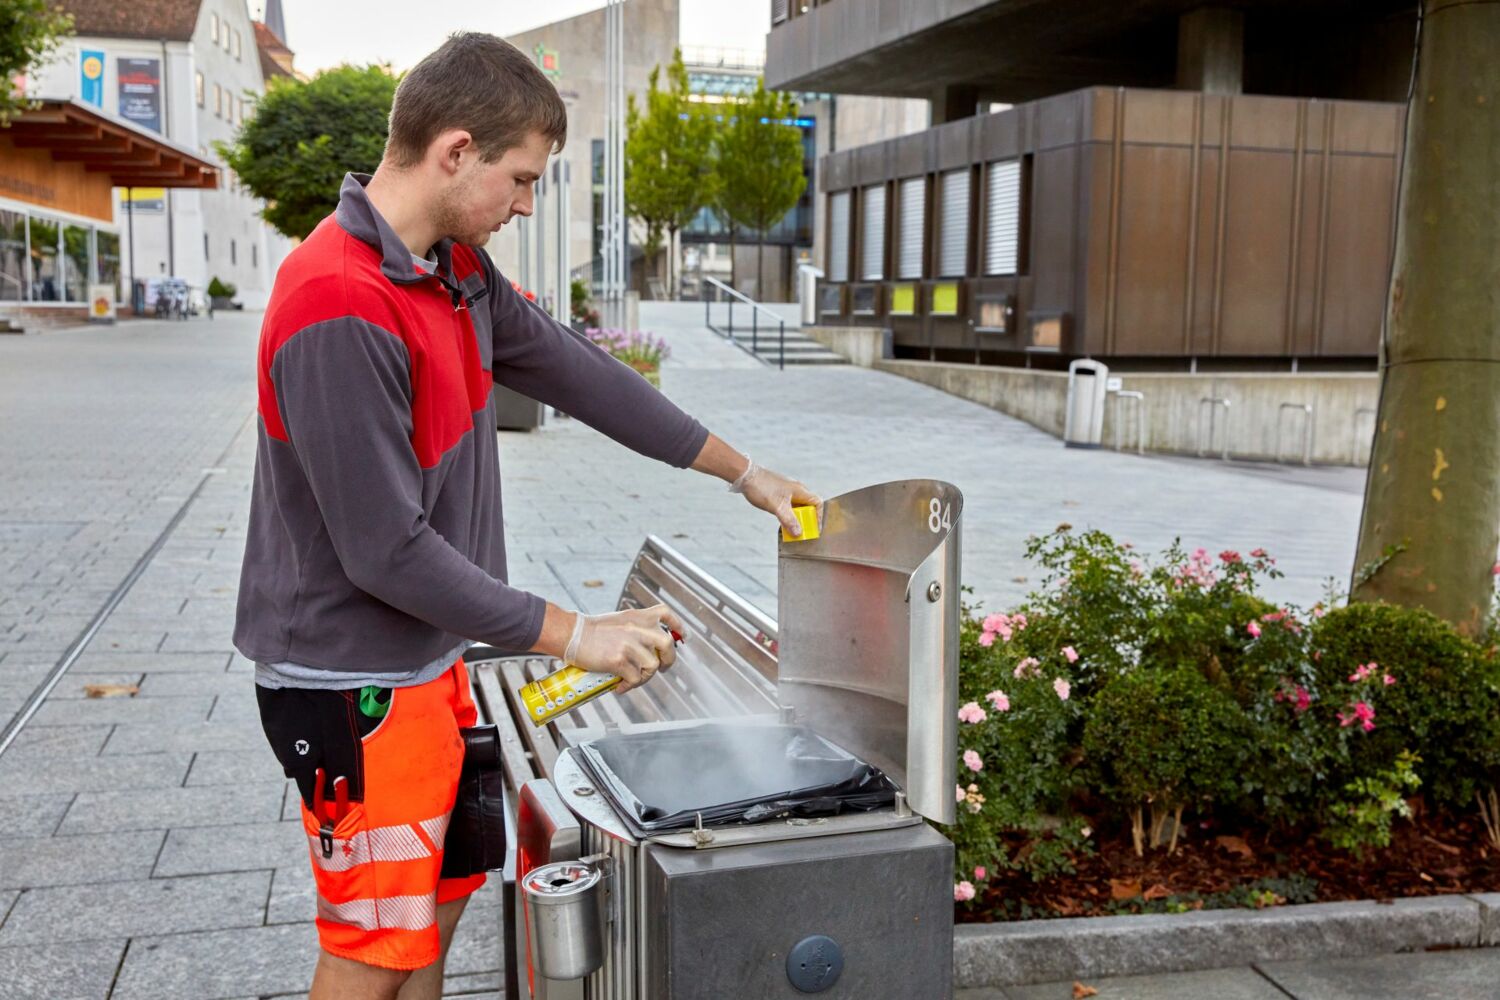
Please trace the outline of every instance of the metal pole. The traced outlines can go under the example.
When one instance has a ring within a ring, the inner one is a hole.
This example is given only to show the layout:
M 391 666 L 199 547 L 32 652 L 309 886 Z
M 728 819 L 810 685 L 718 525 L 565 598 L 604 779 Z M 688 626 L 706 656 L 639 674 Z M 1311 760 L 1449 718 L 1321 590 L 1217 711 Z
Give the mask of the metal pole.
M 779 338 L 779 361 L 778 368 L 784 370 L 785 332 L 785 323 L 783 319 L 780 323 Z

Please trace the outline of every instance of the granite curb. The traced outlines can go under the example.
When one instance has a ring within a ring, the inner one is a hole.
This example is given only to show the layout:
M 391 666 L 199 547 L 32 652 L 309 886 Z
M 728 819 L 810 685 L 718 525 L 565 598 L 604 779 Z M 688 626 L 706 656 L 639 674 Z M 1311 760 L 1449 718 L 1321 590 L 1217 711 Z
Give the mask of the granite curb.
M 1361 901 L 1290 905 L 1261 910 L 1227 910 L 959 925 L 955 931 L 955 988 L 1019 986 L 1082 977 L 1127 976 L 1203 970 L 1261 962 L 1347 957 L 1444 948 L 1500 945 L 1500 893 L 1406 898 L 1387 902 Z

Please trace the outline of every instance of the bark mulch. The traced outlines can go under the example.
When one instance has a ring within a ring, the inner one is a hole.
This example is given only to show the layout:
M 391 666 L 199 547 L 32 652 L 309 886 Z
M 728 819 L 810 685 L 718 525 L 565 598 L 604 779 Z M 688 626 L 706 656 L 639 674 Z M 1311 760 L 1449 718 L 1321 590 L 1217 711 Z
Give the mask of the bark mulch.
M 1397 820 L 1389 848 L 1368 850 L 1364 857 L 1331 847 L 1314 836 L 1276 836 L 1255 832 L 1186 826 L 1174 855 L 1162 846 L 1137 858 L 1127 830 L 1106 832 L 1093 853 L 1075 856 L 1076 873 L 1036 881 L 1017 871 L 992 872 L 975 901 L 955 907 L 959 922 L 1068 917 L 1370 899 L 1385 901 L 1407 896 L 1500 891 L 1500 854 L 1489 843 L 1479 818 L 1419 814 L 1412 820 Z

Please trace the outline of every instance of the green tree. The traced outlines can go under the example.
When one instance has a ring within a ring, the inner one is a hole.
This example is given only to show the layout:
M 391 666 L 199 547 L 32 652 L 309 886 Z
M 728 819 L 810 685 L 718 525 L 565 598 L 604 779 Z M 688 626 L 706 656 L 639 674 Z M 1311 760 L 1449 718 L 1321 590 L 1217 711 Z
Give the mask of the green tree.
M 718 210 L 733 230 L 736 225 L 757 234 L 763 244 L 765 231 L 795 206 L 807 185 L 803 167 L 803 146 L 800 128 L 786 122 L 797 115 L 796 101 L 788 95 L 766 91 L 760 80 L 753 94 L 733 109 L 734 116 L 719 136 L 715 165 L 716 181 L 714 191 Z M 763 296 L 763 254 L 757 250 L 757 296 Z
M 1483 631 L 1493 588 L 1492 568 L 1500 533 L 1500 480 L 1495 459 L 1500 443 L 1500 243 L 1492 221 L 1500 214 L 1500 184 L 1496 183 L 1495 150 L 1500 147 L 1500 118 L 1494 106 L 1500 87 L 1500 5 L 1426 0 L 1415 89 L 1409 108 L 1377 427 L 1370 462 L 1351 600 L 1388 602 L 1428 609 L 1472 638 Z
M 219 143 L 215 146 L 249 191 L 266 202 L 265 219 L 281 232 L 293 238 L 303 238 L 336 207 L 341 180 L 346 172 L 372 172 L 380 162 L 388 132 L 388 118 L 398 79 L 382 66 L 342 66 L 322 72 L 308 82 L 284 79 L 273 80 L 255 112 L 238 133 L 233 143 Z
M 713 126 L 689 99 L 688 77 L 679 48 L 667 68 L 667 88 L 660 88 L 660 65 L 651 71 L 644 109 L 638 107 L 633 94 L 628 97 L 625 192 L 628 213 L 642 222 L 647 228 L 646 252 L 651 259 L 661 250 L 663 233 L 668 251 L 667 286 L 675 292 L 673 265 L 676 235 L 708 201 L 712 162 Z
M 8 127 L 11 117 L 30 107 L 30 103 L 10 82 L 42 62 L 73 29 L 73 17 L 47 0 L 5 0 L 0 6 L 0 127 Z

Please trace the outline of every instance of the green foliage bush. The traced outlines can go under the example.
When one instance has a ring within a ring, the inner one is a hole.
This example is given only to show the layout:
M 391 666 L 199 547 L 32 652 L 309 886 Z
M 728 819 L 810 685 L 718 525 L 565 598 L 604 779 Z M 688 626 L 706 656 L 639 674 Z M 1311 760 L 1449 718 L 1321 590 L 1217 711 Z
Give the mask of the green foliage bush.
M 216 276 L 211 279 L 207 288 L 207 292 L 210 297 L 219 298 L 232 298 L 237 292 L 237 288 L 234 284 L 223 282 Z
M 1017 869 L 1039 879 L 1070 868 L 1102 824 L 1138 832 L 1142 849 L 1171 843 L 1181 811 L 1241 829 L 1318 833 L 1333 846 L 1357 852 L 1389 844 L 1395 821 L 1410 814 L 1413 796 L 1425 796 L 1436 809 L 1481 811 L 1493 846 L 1500 850 L 1500 662 L 1492 636 L 1475 643 L 1425 611 L 1382 605 L 1279 607 L 1261 597 L 1261 585 L 1281 575 L 1266 552 L 1185 552 L 1177 543 L 1152 560 L 1101 532 L 1061 527 L 1028 543 L 1027 557 L 1044 569 L 1041 586 L 1011 613 L 967 614 L 961 633 L 959 819 L 948 831 L 958 847 L 956 900 L 973 899 L 992 870 Z

